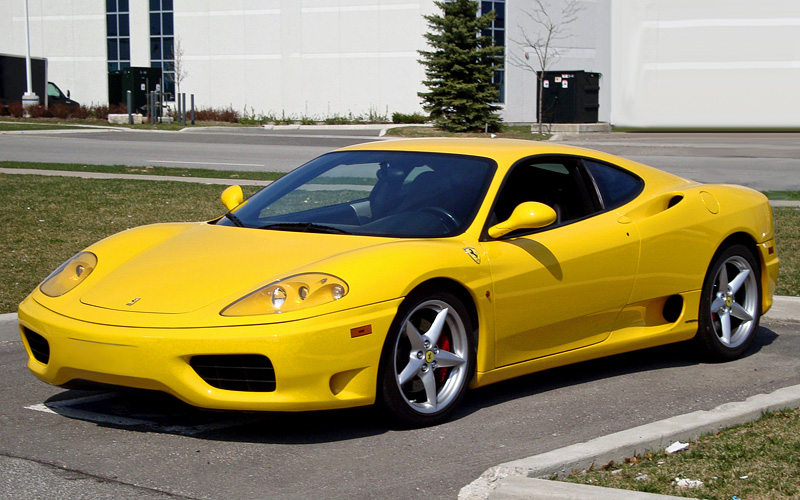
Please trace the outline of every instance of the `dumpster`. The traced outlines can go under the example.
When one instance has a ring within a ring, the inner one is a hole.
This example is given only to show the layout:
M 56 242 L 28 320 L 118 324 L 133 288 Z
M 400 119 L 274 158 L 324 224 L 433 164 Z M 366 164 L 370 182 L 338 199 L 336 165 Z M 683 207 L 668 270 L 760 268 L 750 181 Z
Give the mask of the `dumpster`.
M 537 73 L 543 78 L 542 85 L 542 123 L 598 123 L 599 95 L 599 81 L 602 74 L 582 71 L 549 71 Z M 537 84 L 537 103 L 538 99 L 539 88 Z
M 109 72 L 108 80 L 109 106 L 122 105 L 127 106 L 127 91 L 131 91 L 133 104 L 132 112 L 147 115 L 148 93 L 163 89 L 161 68 L 141 67 L 130 67 L 119 70 L 114 70 Z

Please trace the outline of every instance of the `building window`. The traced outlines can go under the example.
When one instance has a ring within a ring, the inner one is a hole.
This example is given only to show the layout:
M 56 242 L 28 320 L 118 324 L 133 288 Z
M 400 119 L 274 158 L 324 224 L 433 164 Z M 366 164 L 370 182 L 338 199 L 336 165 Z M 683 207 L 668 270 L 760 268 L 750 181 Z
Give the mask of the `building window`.
M 108 70 L 110 71 L 130 67 L 130 35 L 129 12 L 129 0 L 106 0 L 107 24 L 107 50 Z
M 149 0 L 150 10 L 150 51 L 151 67 L 163 69 L 163 90 L 169 100 L 174 98 L 175 86 L 174 55 L 174 27 L 173 0 Z
M 485 0 L 481 2 L 481 12 L 483 16 L 494 9 L 496 15 L 491 26 L 484 31 L 484 36 L 491 37 L 495 45 L 505 47 L 505 0 Z M 499 92 L 499 102 L 504 104 L 504 82 L 505 72 L 503 66 L 495 67 L 493 78 L 493 82 L 498 86 Z

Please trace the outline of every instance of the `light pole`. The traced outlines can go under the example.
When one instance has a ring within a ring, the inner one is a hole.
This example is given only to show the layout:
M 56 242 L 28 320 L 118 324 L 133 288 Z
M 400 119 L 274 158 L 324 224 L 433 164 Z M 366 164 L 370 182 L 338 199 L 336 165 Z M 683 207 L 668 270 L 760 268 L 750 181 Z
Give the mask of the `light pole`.
M 39 96 L 32 91 L 32 79 L 30 45 L 29 13 L 28 0 L 24 0 L 25 12 L 25 26 L 26 48 L 26 66 L 27 92 L 23 93 L 22 100 L 23 108 L 26 110 L 24 115 L 29 116 L 27 109 L 31 106 L 39 105 Z

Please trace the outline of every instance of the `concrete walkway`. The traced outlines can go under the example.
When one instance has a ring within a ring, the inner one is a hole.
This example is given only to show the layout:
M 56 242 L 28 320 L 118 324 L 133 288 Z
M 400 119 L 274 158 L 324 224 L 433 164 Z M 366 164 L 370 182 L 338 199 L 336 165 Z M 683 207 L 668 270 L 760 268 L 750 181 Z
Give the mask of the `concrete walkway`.
M 235 179 L 227 179 L 192 177 L 168 176 L 141 174 L 125 174 L 94 172 L 83 172 L 40 169 L 32 169 L 0 168 L 0 173 L 5 174 L 55 176 L 74 177 L 92 179 L 115 179 L 182 182 L 221 185 L 251 185 L 264 186 L 269 184 L 273 181 L 263 180 Z

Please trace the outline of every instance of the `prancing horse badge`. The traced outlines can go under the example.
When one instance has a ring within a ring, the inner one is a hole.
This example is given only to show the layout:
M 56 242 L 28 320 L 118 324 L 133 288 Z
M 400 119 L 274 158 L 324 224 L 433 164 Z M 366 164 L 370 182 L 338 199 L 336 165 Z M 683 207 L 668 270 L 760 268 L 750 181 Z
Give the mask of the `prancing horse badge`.
M 464 250 L 466 254 L 470 256 L 477 264 L 481 264 L 481 259 L 479 254 L 478 253 L 474 248 L 470 247 L 466 247 L 462 250 Z

